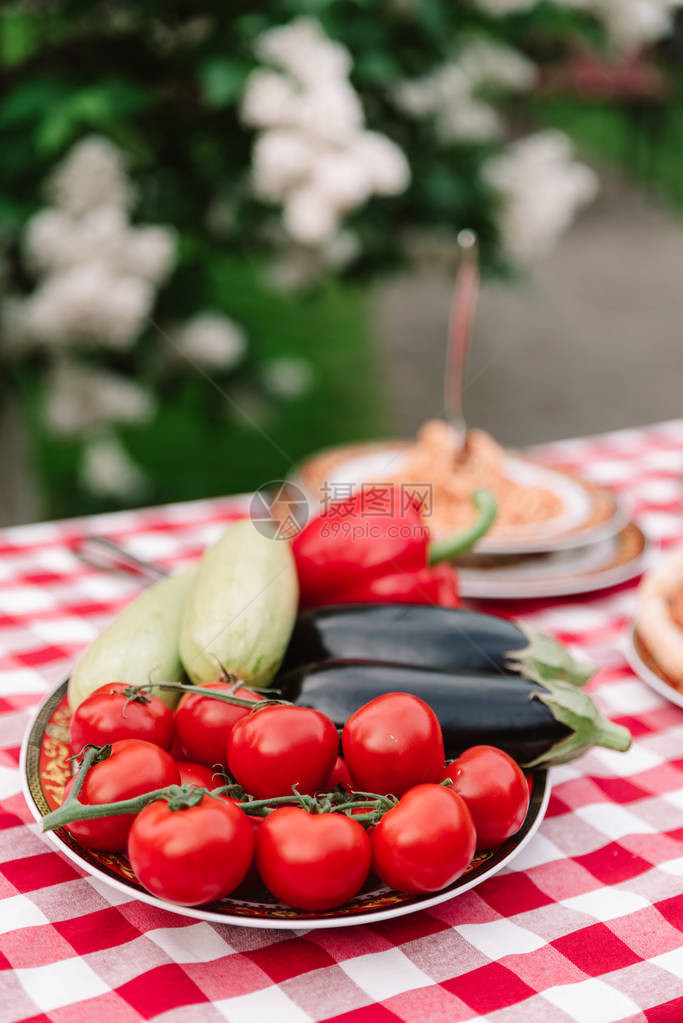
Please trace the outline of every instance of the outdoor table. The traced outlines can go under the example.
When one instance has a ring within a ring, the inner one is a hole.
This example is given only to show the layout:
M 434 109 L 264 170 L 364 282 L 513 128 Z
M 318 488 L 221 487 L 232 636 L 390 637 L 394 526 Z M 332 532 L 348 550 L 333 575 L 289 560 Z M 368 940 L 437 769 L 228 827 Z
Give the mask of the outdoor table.
M 69 670 L 76 655 L 141 587 L 140 578 L 91 570 L 69 548 L 78 537 L 105 533 L 139 556 L 173 569 L 196 557 L 234 515 L 246 513 L 246 499 L 226 498 L 8 529 L 0 535 L 0 1021 L 49 1020 L 59 1023 L 133 1023 L 138 1020 L 297 1023 L 328 1020 L 368 1023 L 486 1019 L 492 1023 L 608 1023 L 619 1020 L 673 1023 L 683 1018 L 683 710 L 651 691 L 626 666 L 621 645 L 634 611 L 634 584 L 571 599 L 508 603 L 497 608 L 558 636 L 601 667 L 590 687 L 602 712 L 630 728 L 635 740 L 628 754 L 599 750 L 552 772 L 553 791 L 547 815 L 538 833 L 509 868 L 470 891 L 430 909 L 373 925 L 295 932 L 212 925 L 146 905 L 81 872 L 42 837 L 23 800 L 18 766 L 21 740 L 35 705 Z M 541 457 L 615 488 L 656 549 L 671 547 L 682 541 L 683 422 L 677 421 L 536 448 Z

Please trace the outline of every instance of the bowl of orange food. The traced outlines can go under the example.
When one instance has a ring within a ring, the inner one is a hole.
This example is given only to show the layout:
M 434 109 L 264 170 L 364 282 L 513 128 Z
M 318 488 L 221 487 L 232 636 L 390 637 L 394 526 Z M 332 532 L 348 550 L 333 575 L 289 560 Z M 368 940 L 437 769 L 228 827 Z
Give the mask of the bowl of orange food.
M 490 531 L 475 545 L 477 554 L 498 555 L 528 554 L 564 550 L 614 536 L 626 523 L 614 496 L 608 491 L 567 472 L 542 465 L 527 456 L 503 449 L 486 431 L 469 430 L 464 447 L 448 423 L 434 419 L 423 426 L 414 440 L 344 445 L 317 453 L 298 468 L 294 480 L 305 491 L 314 509 L 329 500 L 344 499 L 360 486 L 390 482 L 420 489 L 427 495 L 423 513 L 436 539 L 460 532 L 474 522 L 477 514 L 470 497 L 477 489 L 489 489 L 497 499 L 498 512 Z

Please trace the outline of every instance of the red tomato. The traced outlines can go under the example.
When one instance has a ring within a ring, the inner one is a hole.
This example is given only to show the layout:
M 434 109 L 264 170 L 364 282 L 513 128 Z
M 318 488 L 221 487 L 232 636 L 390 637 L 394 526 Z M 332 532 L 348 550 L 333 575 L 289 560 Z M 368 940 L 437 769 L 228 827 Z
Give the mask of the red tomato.
M 397 805 L 383 816 L 372 832 L 373 868 L 384 883 L 397 890 L 408 893 L 421 893 L 437 891 L 447 886 L 464 873 L 475 853 L 476 835 L 471 816 L 464 800 L 444 786 L 422 783 L 404 794 Z
M 164 800 L 154 802 L 141 811 L 134 820 L 128 840 L 128 857 L 140 883 L 153 894 L 181 905 L 197 905 L 218 899 L 232 892 L 245 877 L 252 861 L 254 846 L 253 832 L 249 819 L 235 804 L 205 795 L 196 806 L 172 810 Z
M 143 740 L 130 739 L 118 741 L 112 744 L 112 752 L 108 759 L 94 765 L 87 774 L 78 799 L 83 804 L 102 804 L 127 799 L 174 784 L 178 784 L 180 780 L 178 768 L 168 753 L 158 746 Z M 131 814 L 73 822 L 66 826 L 73 836 L 86 847 L 107 851 L 117 851 L 125 848 L 130 828 L 135 816 Z M 71 779 L 65 788 L 64 799 L 69 795 L 75 779 Z
M 477 845 L 479 849 L 491 848 L 502 843 L 520 829 L 528 812 L 530 793 L 527 781 L 520 767 L 508 754 L 494 747 L 481 745 L 470 748 L 445 768 L 441 779 L 449 778 L 453 781 L 452 790 L 460 795 L 468 805 L 477 833 Z
M 311 794 L 324 788 L 338 753 L 338 736 L 336 728 L 331 720 L 317 710 L 280 704 L 253 711 L 235 725 L 228 739 L 227 756 L 230 772 L 244 789 L 258 799 L 291 794 L 294 784 L 303 794 Z
M 187 759 L 203 764 L 209 767 L 226 764 L 226 747 L 229 735 L 235 723 L 250 713 L 248 708 L 192 693 L 185 693 L 181 699 L 175 711 L 175 725 L 178 738 Z M 234 695 L 257 702 L 264 698 L 241 688 L 235 691 Z M 225 682 L 206 683 L 203 688 L 221 690 L 228 690 L 232 688 L 232 684 Z
M 262 879 L 259 874 L 254 857 L 246 875 L 235 893 L 237 897 L 249 899 L 258 898 L 263 896 L 265 887 Z M 251 825 L 255 844 L 256 845 L 259 829 L 265 818 L 259 817 L 255 815 L 247 815 Z
M 307 911 L 323 911 L 341 905 L 358 892 L 368 875 L 371 861 L 371 843 L 362 826 L 356 821 L 341 814 L 311 814 L 299 807 L 282 807 L 269 815 L 257 831 L 256 864 L 260 875 L 269 890 L 284 903 Z
M 154 694 L 141 694 L 130 701 L 125 692 L 128 688 L 126 683 L 110 683 L 98 688 L 80 704 L 74 712 L 70 724 L 70 743 L 73 754 L 79 754 L 85 745 L 101 746 L 121 740 L 135 738 L 154 743 L 168 750 L 173 742 L 174 730 L 173 713 Z
M 325 786 L 326 790 L 330 791 L 339 785 L 342 785 L 351 788 L 352 783 L 348 768 L 343 758 L 338 755 L 334 764 Z
M 444 749 L 442 731 L 437 717 L 430 707 L 418 697 L 404 693 L 388 693 L 373 699 L 353 713 L 344 726 L 342 737 L 343 754 L 355 789 L 382 794 L 392 793 L 400 796 L 415 784 L 438 781 L 444 765 Z
M 194 763 L 190 761 L 185 761 L 177 760 L 176 765 L 179 772 L 181 784 L 191 784 L 199 788 L 205 788 L 211 790 L 220 786 L 223 782 L 219 775 L 214 776 L 214 772 L 209 768 L 202 764 Z

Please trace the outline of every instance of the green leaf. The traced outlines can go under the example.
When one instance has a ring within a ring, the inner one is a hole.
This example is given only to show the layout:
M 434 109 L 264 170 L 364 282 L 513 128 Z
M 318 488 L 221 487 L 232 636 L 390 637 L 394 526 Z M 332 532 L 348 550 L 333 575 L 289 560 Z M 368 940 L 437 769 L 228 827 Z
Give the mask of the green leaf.
M 393 82 L 401 77 L 401 69 L 393 54 L 379 50 L 374 50 L 359 56 L 354 66 L 354 77 L 360 83 L 367 83 L 381 85 Z
M 151 99 L 145 90 L 124 80 L 110 79 L 75 91 L 64 97 L 61 103 L 50 103 L 36 132 L 35 141 L 37 148 L 45 152 L 57 151 L 67 144 L 82 127 L 106 130 L 123 119 L 137 113 L 148 105 Z
M 201 94 L 203 100 L 208 107 L 215 108 L 220 108 L 234 103 L 242 92 L 248 71 L 244 65 L 230 59 L 221 57 L 212 57 L 203 61 L 198 70 Z
M 30 55 L 36 48 L 39 24 L 34 14 L 16 7 L 10 7 L 0 13 L 0 63 L 4 66 L 11 66 L 20 62 Z
M 67 90 L 66 86 L 60 79 L 38 77 L 20 83 L 13 89 L 9 91 L 0 107 L 0 127 L 7 128 L 18 126 L 30 121 L 42 119 L 47 111 L 55 104 L 60 104 Z

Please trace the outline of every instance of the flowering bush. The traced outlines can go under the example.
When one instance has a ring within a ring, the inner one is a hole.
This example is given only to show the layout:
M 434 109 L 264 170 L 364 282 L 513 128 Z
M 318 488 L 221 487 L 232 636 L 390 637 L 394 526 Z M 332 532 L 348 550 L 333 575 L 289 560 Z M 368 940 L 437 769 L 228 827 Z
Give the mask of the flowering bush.
M 277 0 L 266 8 L 243 0 L 172 8 L 156 3 L 83 4 L 81 0 L 60 0 L 46 8 L 19 1 L 0 10 L 0 57 L 5 95 L 0 114 L 5 145 L 0 173 L 0 243 L 5 253 L 1 351 L 35 428 L 36 457 L 53 493 L 49 511 L 60 513 L 140 500 L 164 500 L 257 485 L 265 476 L 277 477 L 310 448 L 380 429 L 362 330 L 348 322 L 358 304 L 357 284 L 416 255 L 425 237 L 449 240 L 465 225 L 478 232 L 484 269 L 494 270 L 543 257 L 598 186 L 594 173 L 575 159 L 566 136 L 529 127 L 526 98 L 539 79 L 539 61 L 582 34 L 613 48 L 631 49 L 666 33 L 676 0 L 451 0 L 368 2 Z

